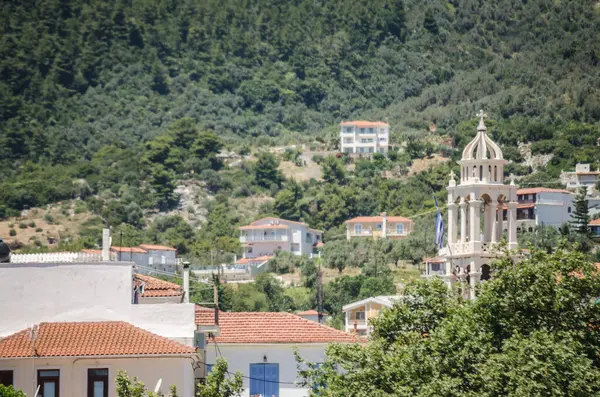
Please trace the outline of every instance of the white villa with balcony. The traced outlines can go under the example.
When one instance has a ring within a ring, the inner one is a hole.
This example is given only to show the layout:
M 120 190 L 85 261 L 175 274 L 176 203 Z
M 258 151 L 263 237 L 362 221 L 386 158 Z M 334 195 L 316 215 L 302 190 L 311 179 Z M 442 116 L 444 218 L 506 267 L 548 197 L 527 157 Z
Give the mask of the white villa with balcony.
M 576 164 L 575 171 L 566 172 L 562 171 L 560 177 L 562 182 L 566 187 L 568 189 L 574 191 L 581 187 L 586 187 L 588 195 L 593 195 L 596 184 L 600 179 L 600 170 L 595 171 L 591 170 L 590 164 Z
M 249 225 L 240 227 L 240 242 L 244 248 L 244 258 L 254 258 L 268 256 L 273 256 L 278 250 L 290 252 L 296 255 L 300 255 L 304 254 L 310 256 L 316 253 L 317 244 L 322 241 L 322 231 L 310 228 L 306 223 L 286 220 L 273 217 L 266 217 L 253 222 Z
M 567 190 L 543 188 L 529 188 L 517 190 L 517 212 L 516 216 L 517 224 L 517 231 L 534 231 L 536 226 L 551 226 L 557 228 L 571 220 L 571 213 L 573 209 L 573 194 Z M 507 226 L 507 211 L 505 208 L 503 217 L 505 230 Z
M 389 146 L 389 124 L 384 122 L 356 121 L 348 121 L 340 123 L 340 152 L 345 153 L 369 156 L 375 153 L 379 153 L 387 155 Z
M 364 216 L 356 217 L 345 222 L 346 228 L 347 240 L 363 237 L 375 239 L 383 238 L 396 239 L 406 238 L 414 230 L 414 224 L 412 220 L 401 216 L 388 216 L 385 212 L 378 216 Z

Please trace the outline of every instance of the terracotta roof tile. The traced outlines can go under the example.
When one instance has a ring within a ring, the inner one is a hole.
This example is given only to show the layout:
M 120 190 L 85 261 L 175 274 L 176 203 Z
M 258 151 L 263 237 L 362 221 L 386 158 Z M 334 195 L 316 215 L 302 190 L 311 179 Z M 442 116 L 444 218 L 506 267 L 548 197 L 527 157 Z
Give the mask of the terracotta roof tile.
M 35 347 L 32 338 L 32 329 L 27 329 L 6 337 L 0 341 L 0 358 L 40 357 L 93 356 L 151 355 L 161 355 L 165 354 L 186 355 L 195 353 L 195 349 L 164 337 L 159 336 L 125 322 L 117 321 L 113 322 L 70 322 L 42 323 L 35 329 Z
M 111 246 L 111 251 L 118 252 L 122 252 L 141 253 L 146 253 L 147 251 L 142 248 L 138 247 L 127 247 Z
M 171 251 L 176 251 L 176 248 L 171 247 L 167 246 L 160 245 L 142 244 L 141 244 L 138 246 L 145 250 L 152 250 Z
M 254 263 L 257 264 L 263 263 L 273 258 L 275 256 L 258 256 L 260 257 L 252 258 L 241 258 L 235 263 L 241 265 Z
M 136 286 L 141 285 L 139 284 L 144 283 L 144 285 L 142 297 L 161 297 L 180 296 L 183 294 L 182 287 L 177 284 L 166 281 L 145 275 L 140 274 L 136 274 L 135 277 Z
M 308 310 L 304 311 L 297 313 L 297 315 L 301 316 L 318 315 L 318 312 L 315 310 Z
M 569 194 L 572 193 L 568 190 L 562 189 L 554 189 L 538 187 L 536 188 L 530 188 L 518 189 L 517 191 L 517 195 L 530 194 L 534 194 L 546 192 L 551 193 L 565 193 Z
M 389 126 L 389 124 L 387 123 L 378 121 L 374 122 L 363 120 L 358 120 L 356 121 L 348 121 L 342 122 L 341 121 L 340 126 L 355 126 L 360 128 L 371 127 Z
M 216 339 L 216 343 L 233 343 L 237 344 L 252 343 L 329 343 L 335 342 L 344 343 L 359 342 L 359 337 L 306 319 L 294 314 L 281 312 L 219 312 L 219 320 L 220 334 Z M 196 324 L 203 325 L 214 325 L 214 311 L 196 307 Z
M 102 250 L 90 249 L 82 249 L 81 251 L 82 253 L 91 254 L 101 255 L 102 254 Z
M 346 221 L 345 223 L 378 222 L 383 222 L 383 216 L 359 216 Z M 407 218 L 400 216 L 387 216 L 387 222 L 390 223 L 399 222 L 412 223 L 413 221 Z
M 600 226 L 600 218 L 594 220 L 592 220 L 588 225 L 596 226 Z

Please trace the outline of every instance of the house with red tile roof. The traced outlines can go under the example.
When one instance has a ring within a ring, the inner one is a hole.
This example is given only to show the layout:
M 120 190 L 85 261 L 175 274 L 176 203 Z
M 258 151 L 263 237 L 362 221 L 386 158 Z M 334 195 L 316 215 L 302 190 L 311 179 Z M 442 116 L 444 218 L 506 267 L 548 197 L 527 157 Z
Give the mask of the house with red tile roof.
M 340 123 L 340 152 L 355 156 L 370 156 L 374 153 L 379 153 L 387 155 L 390 143 L 389 138 L 389 124 L 385 122 L 373 122 L 361 120 L 355 121 L 345 121 Z
M 219 334 L 207 340 L 206 355 L 208 365 L 216 363 L 216 358 L 222 356 L 228 360 L 230 372 L 241 371 L 244 375 L 244 395 L 283 396 L 307 396 L 309 391 L 294 384 L 298 381 L 297 366 L 294 356 L 294 349 L 298 350 L 300 356 L 311 362 L 319 363 L 324 361 L 326 346 L 331 343 L 360 343 L 359 337 L 289 313 L 249 312 L 219 312 Z M 201 326 L 214 324 L 215 319 L 214 310 L 196 306 L 196 325 Z
M 317 244 L 322 241 L 322 231 L 310 228 L 306 223 L 293 221 L 272 217 L 267 217 L 255 221 L 245 226 L 240 227 L 240 242 L 244 249 L 243 257 L 235 264 L 242 264 L 243 259 L 249 259 L 263 257 L 274 256 L 277 251 L 283 251 L 290 252 L 296 255 L 306 255 L 311 256 L 317 253 Z
M 534 231 L 536 227 L 543 225 L 558 228 L 562 225 L 569 222 L 573 208 L 573 195 L 569 190 L 561 189 L 554 189 L 538 187 L 532 188 L 517 189 L 517 231 Z M 508 209 L 504 206 L 503 214 L 505 223 L 506 223 Z
M 414 229 L 414 222 L 407 218 L 400 216 L 389 216 L 384 212 L 379 216 L 359 216 L 346 221 L 346 236 L 348 241 L 355 238 L 363 238 L 365 237 L 375 239 L 401 239 L 407 237 Z
M 596 184 L 600 179 L 600 169 L 594 171 L 589 164 L 582 164 L 578 163 L 575 167 L 575 171 L 561 172 L 560 178 L 562 183 L 571 191 L 575 191 L 581 187 L 586 187 L 588 196 L 592 196 L 596 190 Z
M 60 395 L 76 397 L 87 394 L 88 380 L 71 390 L 75 375 L 80 376 L 89 368 L 109 369 L 103 372 L 102 379 L 109 377 L 109 385 L 114 385 L 113 378 L 119 368 L 127 369 L 134 374 L 147 374 L 148 384 L 159 380 L 153 375 L 164 372 L 163 382 L 171 378 L 178 384 L 183 373 L 191 372 L 191 376 L 185 376 L 185 388 L 179 391 L 181 396 L 194 397 L 194 378 L 205 377 L 204 366 L 191 367 L 190 357 L 197 341 L 201 341 L 195 325 L 195 306 L 185 302 L 185 295 L 179 285 L 135 272 L 135 265 L 128 261 L 100 261 L 102 262 L 31 263 L 0 263 L 0 296 L 2 319 L 0 323 L 0 352 L 5 341 L 13 340 L 32 324 L 39 324 L 48 342 L 32 345 L 36 350 L 32 358 L 23 353 L 0 356 L 0 382 L 9 377 L 8 371 L 16 365 L 13 361 L 6 363 L 2 359 L 23 359 L 28 361 L 29 369 L 34 361 L 36 372 L 26 376 L 29 382 L 39 375 L 37 382 L 45 382 L 60 376 Z M 185 346 L 184 350 L 146 350 L 153 346 Z M 111 364 L 97 367 L 104 356 L 110 356 Z M 196 354 L 204 361 L 204 345 Z M 40 341 L 34 328 L 31 338 L 35 341 Z M 77 327 L 69 324 L 95 324 Z M 38 373 L 45 366 L 50 372 Z M 153 358 L 139 361 L 138 356 Z M 72 345 L 77 341 L 87 341 L 77 345 Z M 47 358 L 54 353 L 56 360 Z M 35 390 L 25 391 L 33 396 Z M 54 327 L 46 324 L 63 324 Z M 168 375 L 173 370 L 177 375 Z M 122 349 L 115 352 L 111 348 Z M 18 378 L 16 372 L 11 377 Z M 174 353 L 176 360 L 171 359 Z
M 40 395 L 48 396 L 77 397 L 87 395 L 116 397 L 114 379 L 119 370 L 125 370 L 131 377 L 135 376 L 152 389 L 162 378 L 161 392 L 167 393 L 171 384 L 177 386 L 180 395 L 190 397 L 194 395 L 194 367 L 201 359 L 194 348 L 155 334 L 122 321 L 104 321 L 100 322 L 46 322 L 38 324 L 0 339 L 0 384 L 9 384 L 31 396 L 35 395 L 36 387 L 41 386 Z M 90 395 L 89 390 L 95 391 Z
M 135 275 L 135 285 L 138 289 L 139 293 L 138 302 L 141 304 L 174 303 L 181 303 L 184 295 L 182 287 L 180 285 L 139 273 Z

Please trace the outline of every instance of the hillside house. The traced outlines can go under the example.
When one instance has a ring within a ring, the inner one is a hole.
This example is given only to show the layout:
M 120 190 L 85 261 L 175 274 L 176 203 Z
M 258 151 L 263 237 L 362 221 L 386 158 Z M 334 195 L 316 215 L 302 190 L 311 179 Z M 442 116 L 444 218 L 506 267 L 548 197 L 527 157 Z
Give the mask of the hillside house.
M 535 227 L 543 225 L 557 228 L 570 221 L 573 207 L 573 195 L 569 190 L 541 188 L 536 188 L 517 189 L 517 204 L 516 213 L 517 231 L 534 231 Z M 507 207 L 503 211 L 504 229 L 506 229 Z
M 161 245 L 142 244 L 135 247 L 130 247 L 110 246 L 111 257 L 117 261 L 129 261 L 133 262 L 138 266 L 137 271 L 143 274 L 150 274 L 154 270 L 161 272 L 175 273 L 179 262 L 177 256 L 177 251 L 175 248 Z M 81 252 L 100 255 L 102 250 L 83 250 Z
M 368 336 L 371 332 L 372 328 L 369 324 L 370 320 L 377 317 L 383 308 L 391 308 L 396 300 L 400 299 L 400 296 L 376 296 L 357 301 L 343 306 L 342 310 L 345 314 L 345 332 Z
M 355 343 L 359 341 L 357 337 L 321 324 L 307 320 L 291 313 L 245 312 L 219 312 L 219 324 L 220 333 L 213 339 L 208 340 L 206 361 L 209 367 L 215 364 L 218 356 L 228 360 L 230 372 L 241 372 L 244 376 L 244 389 L 242 396 L 246 397 L 255 395 L 283 397 L 303 397 L 308 395 L 308 390 L 295 384 L 299 380 L 297 363 L 294 357 L 294 349 L 298 350 L 300 356 L 310 362 L 319 363 L 324 362 L 326 345 L 330 343 Z M 199 326 L 214 324 L 214 310 L 197 307 L 196 314 L 196 321 Z
M 274 256 L 277 251 L 283 251 L 290 252 L 296 255 L 307 255 L 311 257 L 318 252 L 317 245 L 322 239 L 322 231 L 310 228 L 306 223 L 291 221 L 273 217 L 266 217 L 253 222 L 249 225 L 240 227 L 240 242 L 244 248 L 243 258 L 254 258 L 270 256 Z
M 407 218 L 399 216 L 388 216 L 385 212 L 378 216 L 362 216 L 356 217 L 345 222 L 347 231 L 346 236 L 348 241 L 354 238 L 367 237 L 375 239 L 383 238 L 396 239 L 406 238 L 414 229 L 414 222 Z
M 571 191 L 575 191 L 581 187 L 586 187 L 588 196 L 594 195 L 596 183 L 600 180 L 600 170 L 595 171 L 591 170 L 590 164 L 576 164 L 575 171 L 561 172 L 560 178 L 562 183 Z
M 340 152 L 355 155 L 371 156 L 374 153 L 379 153 L 387 155 L 390 143 L 389 138 L 389 124 L 384 122 L 373 122 L 361 120 L 359 121 L 349 121 L 340 123 Z

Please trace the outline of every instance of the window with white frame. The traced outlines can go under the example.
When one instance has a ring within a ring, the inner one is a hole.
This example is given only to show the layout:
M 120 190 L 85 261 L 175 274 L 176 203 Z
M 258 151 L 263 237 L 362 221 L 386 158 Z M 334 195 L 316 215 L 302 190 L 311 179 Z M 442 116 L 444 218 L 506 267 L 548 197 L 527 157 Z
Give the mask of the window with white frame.
M 400 223 L 399 223 L 397 224 L 396 225 L 396 233 L 400 234 L 404 234 L 404 224 Z
M 354 227 L 354 233 L 359 235 L 362 234 L 363 228 L 362 224 L 355 224 Z
M 365 312 L 363 311 L 358 311 L 356 312 L 355 313 L 355 319 L 358 320 L 365 320 Z
M 378 223 L 377 225 L 376 223 L 376 230 L 382 230 L 382 224 Z

